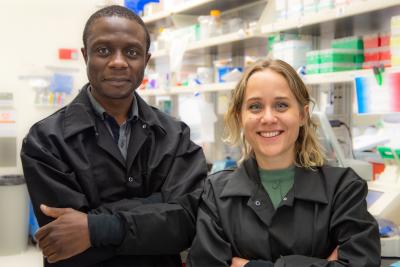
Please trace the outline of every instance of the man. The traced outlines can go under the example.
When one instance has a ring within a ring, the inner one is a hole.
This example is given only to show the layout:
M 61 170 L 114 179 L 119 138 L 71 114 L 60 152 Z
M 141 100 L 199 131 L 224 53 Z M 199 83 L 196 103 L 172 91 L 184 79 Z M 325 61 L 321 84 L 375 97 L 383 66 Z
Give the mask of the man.
M 195 232 L 195 215 L 207 170 L 204 155 L 200 147 L 190 141 L 188 127 L 145 103 L 134 91 L 140 85 L 150 55 L 148 51 L 150 44 L 149 34 L 141 18 L 126 8 L 119 6 L 110 6 L 97 11 L 89 18 L 84 29 L 82 53 L 86 63 L 89 82 L 71 103 L 33 126 L 24 141 L 21 153 L 21 157 L 29 191 L 40 227 L 36 237 L 45 257 L 45 266 L 181 266 L 179 252 L 187 248 L 190 244 Z

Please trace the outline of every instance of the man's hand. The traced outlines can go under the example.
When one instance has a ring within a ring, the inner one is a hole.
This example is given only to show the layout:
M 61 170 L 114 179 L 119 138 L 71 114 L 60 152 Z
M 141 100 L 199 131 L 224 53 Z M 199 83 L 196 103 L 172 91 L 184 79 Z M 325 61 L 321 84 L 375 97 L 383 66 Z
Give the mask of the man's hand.
M 333 261 L 338 260 L 338 247 L 336 247 L 329 257 L 326 259 L 329 261 Z
M 242 267 L 249 262 L 248 260 L 241 258 L 237 257 L 233 257 L 232 260 L 231 266 L 229 267 Z
M 232 260 L 231 266 L 229 267 L 242 267 L 249 262 L 248 260 L 241 258 L 237 257 L 233 257 Z M 327 259 L 329 261 L 334 261 L 338 259 L 338 247 L 336 247 L 331 254 Z
M 88 225 L 87 214 L 81 212 L 70 208 L 54 208 L 41 205 L 40 208 L 44 214 L 55 219 L 55 220 L 44 226 L 39 229 L 35 236 L 42 251 L 48 262 L 52 263 L 69 258 L 85 251 L 91 246 Z

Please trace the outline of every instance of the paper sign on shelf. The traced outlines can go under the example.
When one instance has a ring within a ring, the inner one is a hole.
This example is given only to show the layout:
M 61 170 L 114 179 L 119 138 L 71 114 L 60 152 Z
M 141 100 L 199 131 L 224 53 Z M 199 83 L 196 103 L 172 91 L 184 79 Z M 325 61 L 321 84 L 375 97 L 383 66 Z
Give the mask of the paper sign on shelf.
M 0 137 L 15 137 L 17 136 L 16 117 L 16 111 L 12 109 L 3 109 L 5 110 L 0 110 Z

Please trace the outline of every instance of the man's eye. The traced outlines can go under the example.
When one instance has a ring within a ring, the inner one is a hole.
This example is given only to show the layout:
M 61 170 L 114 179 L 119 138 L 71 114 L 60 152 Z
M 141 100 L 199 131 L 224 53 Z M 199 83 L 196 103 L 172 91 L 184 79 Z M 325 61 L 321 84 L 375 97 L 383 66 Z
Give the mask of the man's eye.
M 106 56 L 110 54 L 111 53 L 110 49 L 109 49 L 105 47 L 102 47 L 97 49 L 98 54 L 102 56 Z
M 130 57 L 134 57 L 138 55 L 138 54 L 137 50 L 133 49 L 129 49 L 127 52 L 127 55 Z
M 252 103 L 254 104 L 250 104 L 248 107 L 249 110 L 253 112 L 258 112 L 262 109 L 262 105 L 259 103 Z
M 288 108 L 288 104 L 283 102 L 278 102 L 276 105 L 276 109 L 279 111 L 284 111 Z

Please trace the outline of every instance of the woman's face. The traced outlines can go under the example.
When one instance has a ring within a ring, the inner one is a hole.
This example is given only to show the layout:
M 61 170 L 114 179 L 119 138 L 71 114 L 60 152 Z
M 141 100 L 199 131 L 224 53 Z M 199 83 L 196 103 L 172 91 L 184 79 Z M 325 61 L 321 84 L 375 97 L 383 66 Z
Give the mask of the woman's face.
M 266 69 L 255 73 L 249 78 L 241 111 L 241 121 L 245 138 L 254 151 L 259 166 L 264 169 L 280 169 L 288 167 L 294 163 L 295 157 L 295 144 L 299 134 L 299 128 L 303 123 L 306 112 L 308 112 L 308 105 L 302 111 L 286 80 L 283 76 L 269 69 Z

